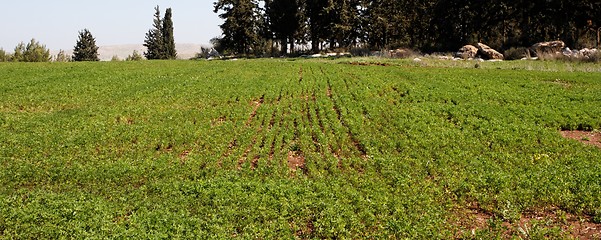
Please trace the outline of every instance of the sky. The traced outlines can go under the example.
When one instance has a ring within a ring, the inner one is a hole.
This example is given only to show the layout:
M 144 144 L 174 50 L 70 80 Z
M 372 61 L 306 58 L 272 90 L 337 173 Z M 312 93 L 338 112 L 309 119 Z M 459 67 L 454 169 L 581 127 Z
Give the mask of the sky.
M 127 44 L 143 44 L 146 32 L 152 28 L 154 8 L 159 5 L 163 17 L 166 8 L 172 7 L 174 27 L 174 36 L 176 43 L 209 44 L 210 39 L 222 35 L 219 26 L 223 21 L 213 11 L 213 0 L 98 0 L 94 1 L 80 0 L 0 0 L 0 9 L 2 9 L 2 21 L 0 21 L 0 47 L 11 53 L 19 42 L 27 43 L 33 38 L 52 50 L 65 49 L 63 50 L 73 49 L 76 43 L 79 31 L 88 28 L 96 40 L 97 46 L 103 46 Z

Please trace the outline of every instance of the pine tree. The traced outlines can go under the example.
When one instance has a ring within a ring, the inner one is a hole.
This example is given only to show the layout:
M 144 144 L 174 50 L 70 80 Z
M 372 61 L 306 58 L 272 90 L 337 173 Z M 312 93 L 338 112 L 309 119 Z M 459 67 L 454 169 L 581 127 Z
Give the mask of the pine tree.
M 214 12 L 217 13 L 221 11 L 223 12 L 218 16 L 226 21 L 220 26 L 223 32 L 223 36 L 219 41 L 219 43 L 224 50 L 230 51 L 234 54 L 249 54 L 257 44 L 259 39 L 258 28 L 258 19 L 255 14 L 257 11 L 258 5 L 256 0 L 219 0 L 214 3 Z
M 176 59 L 177 55 L 175 47 L 174 35 L 173 33 L 172 10 L 171 8 L 167 8 L 166 11 L 165 16 L 163 20 L 162 34 L 164 46 L 164 51 L 163 57 L 166 59 Z
M 144 46 L 147 47 L 147 51 L 143 53 L 145 57 L 150 60 L 155 59 L 165 59 L 165 49 L 164 51 L 165 46 L 162 31 L 163 26 L 159 6 L 155 6 L 155 11 L 153 24 L 153 28 L 149 30 L 147 34 L 146 33 L 146 38 L 144 42 Z
M 79 37 L 73 52 L 73 61 L 99 61 L 98 54 L 98 49 L 95 39 L 87 28 L 79 32 Z

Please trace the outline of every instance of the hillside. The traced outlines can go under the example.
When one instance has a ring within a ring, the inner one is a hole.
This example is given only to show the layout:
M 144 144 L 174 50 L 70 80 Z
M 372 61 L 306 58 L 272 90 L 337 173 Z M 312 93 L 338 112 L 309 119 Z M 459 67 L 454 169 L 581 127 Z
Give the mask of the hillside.
M 131 55 L 134 50 L 136 50 L 141 54 L 147 49 L 141 44 L 124 44 L 122 45 L 118 45 L 100 46 L 98 51 L 101 61 L 107 61 L 111 60 L 113 56 L 117 56 L 121 59 L 125 59 L 127 56 Z M 183 43 L 181 44 L 176 44 L 176 48 L 178 55 L 178 59 L 188 59 L 193 57 L 199 52 L 202 45 L 198 44 Z M 59 50 L 51 50 L 51 55 L 56 55 Z M 72 49 L 64 51 L 71 56 L 72 53 Z

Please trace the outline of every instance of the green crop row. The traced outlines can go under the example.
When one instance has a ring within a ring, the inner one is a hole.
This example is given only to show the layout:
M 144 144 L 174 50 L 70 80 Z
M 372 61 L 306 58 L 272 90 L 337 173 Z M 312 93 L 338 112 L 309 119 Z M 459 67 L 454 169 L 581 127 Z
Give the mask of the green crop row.
M 601 130 L 601 74 L 593 72 L 537 71 L 513 67 L 506 63 L 482 63 L 482 68 L 432 66 L 399 60 L 376 65 L 359 65 L 337 60 L 244 60 L 205 62 L 163 61 L 92 63 L 0 63 L 0 221 L 0 238 L 233 238 L 429 238 L 522 236 L 520 232 L 500 223 L 518 224 L 526 214 L 551 208 L 577 216 L 591 224 L 601 223 L 601 149 L 561 137 L 560 130 Z M 473 236 L 462 212 L 475 208 L 490 218 Z M 571 232 L 548 226 L 537 232 L 548 237 L 568 237 Z M 563 69 L 564 64 L 543 62 L 544 67 Z

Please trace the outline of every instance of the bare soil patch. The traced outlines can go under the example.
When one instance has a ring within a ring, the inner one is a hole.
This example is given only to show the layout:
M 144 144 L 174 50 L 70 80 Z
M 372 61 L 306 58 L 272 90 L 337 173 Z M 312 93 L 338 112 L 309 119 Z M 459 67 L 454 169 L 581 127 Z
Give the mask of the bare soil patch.
M 597 147 L 601 148 L 601 132 L 592 131 L 562 131 L 561 133 L 564 138 L 567 138 L 576 140 L 583 143 L 593 145 Z
M 297 152 L 293 151 L 289 151 L 287 161 L 288 159 L 288 166 L 291 170 L 295 171 L 299 169 L 304 169 L 305 165 L 305 160 L 304 156 L 303 156 Z

